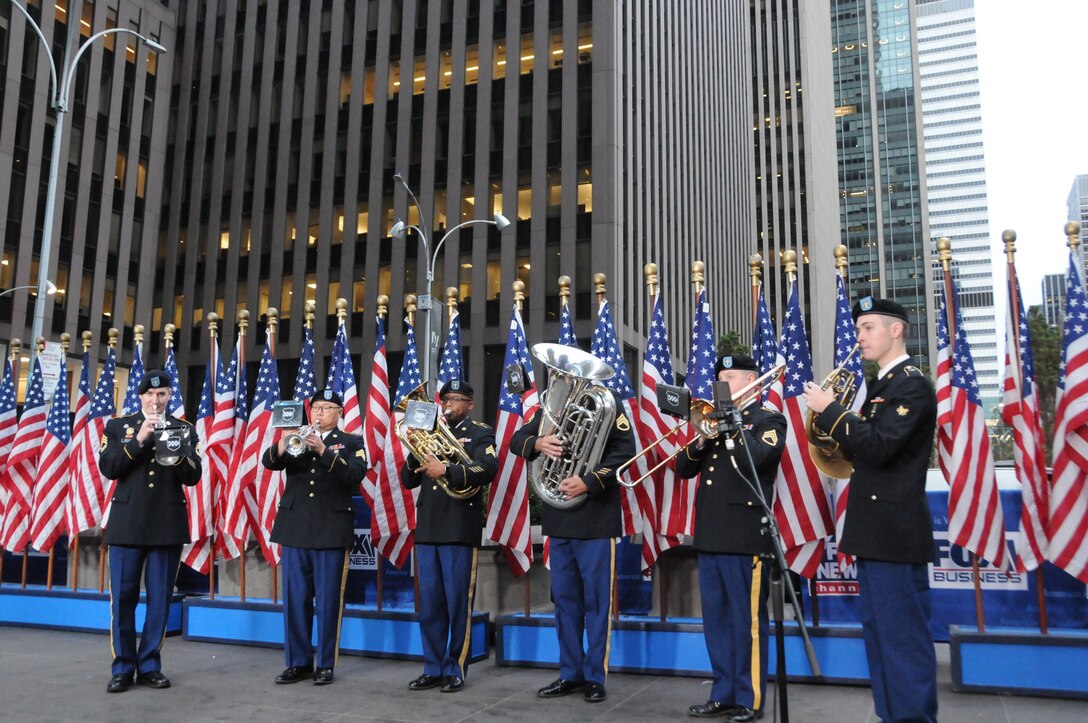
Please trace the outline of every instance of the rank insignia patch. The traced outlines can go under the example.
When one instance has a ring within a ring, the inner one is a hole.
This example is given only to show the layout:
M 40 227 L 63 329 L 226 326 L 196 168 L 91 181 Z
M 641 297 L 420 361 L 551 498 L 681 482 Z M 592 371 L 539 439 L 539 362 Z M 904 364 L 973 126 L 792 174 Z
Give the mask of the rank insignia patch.
M 628 431 L 631 427 L 630 422 L 625 415 L 620 414 L 616 421 L 616 427 L 622 431 Z
M 762 441 L 767 444 L 771 446 L 777 446 L 778 441 L 777 434 L 777 430 L 769 430 L 764 432 L 761 436 Z

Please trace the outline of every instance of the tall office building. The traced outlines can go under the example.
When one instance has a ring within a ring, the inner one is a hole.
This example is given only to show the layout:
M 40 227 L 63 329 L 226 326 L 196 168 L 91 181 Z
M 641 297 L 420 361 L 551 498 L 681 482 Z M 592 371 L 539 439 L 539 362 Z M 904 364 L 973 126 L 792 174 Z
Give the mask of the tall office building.
M 1049 326 L 1060 328 L 1064 321 L 1064 307 L 1066 288 L 1066 273 L 1056 273 L 1044 275 L 1042 282 L 1042 301 L 1041 305 L 1044 318 Z
M 43 334 L 53 342 L 65 330 L 73 335 L 72 355 L 80 352 L 78 331 L 93 331 L 92 355 L 103 359 L 109 327 L 124 328 L 122 348 L 118 349 L 122 384 L 132 351 L 132 325 L 146 321 L 151 304 L 166 152 L 170 84 L 175 56 L 155 54 L 129 33 L 111 33 L 95 41 L 81 56 L 71 80 L 70 102 L 60 151 L 54 231 L 47 276 L 59 289 L 45 304 Z M 51 74 L 45 48 L 22 14 L 9 2 L 0 3 L 0 163 L 10 171 L 0 175 L 0 216 L 6 220 L 0 274 L 0 290 L 37 285 L 48 181 L 56 116 L 52 108 Z M 138 31 L 172 49 L 174 42 L 174 15 L 164 4 L 147 0 L 119 2 L 54 0 L 25 3 L 28 11 L 40 27 L 58 66 L 70 59 L 94 34 L 114 26 Z M 22 290 L 0 296 L 0 339 L 21 338 L 28 351 L 35 303 L 34 293 Z
M 918 365 L 929 368 L 935 365 L 935 333 L 929 314 L 933 292 L 930 233 L 928 227 L 922 143 L 921 100 L 914 3 L 907 0 L 832 0 L 831 7 L 835 102 L 834 114 L 837 122 L 839 199 L 842 241 L 849 249 L 851 295 L 872 294 L 894 299 L 906 307 L 910 318 L 908 351 Z
M 748 77 L 748 2 L 705 3 L 400 0 L 234 3 L 177 1 L 178 59 L 171 95 L 164 195 L 152 329 L 177 323 L 191 390 L 208 352 L 204 316 L 214 310 L 226 317 L 225 334 L 233 337 L 235 312 L 244 306 L 252 313 L 249 360 L 263 341 L 259 317 L 270 305 L 280 308 L 281 386 L 290 385 L 299 353 L 305 300 L 315 300 L 318 356 L 328 355 L 335 330 L 334 300 L 349 299 L 350 343 L 365 394 L 378 294 L 390 295 L 389 348 L 394 373 L 404 344 L 404 295 L 420 291 L 429 262 L 414 231 L 403 241 L 389 235 L 397 218 L 426 230 L 433 245 L 457 224 L 501 212 L 514 223 L 505 231 L 478 224 L 450 236 L 436 262 L 433 292 L 459 287 L 468 380 L 485 392 L 479 405 L 487 417 L 494 413 L 513 296 L 510 283 L 520 277 L 528 286 L 524 314 L 530 343 L 558 337 L 558 276 L 571 276 L 577 336 L 588 341 L 596 316 L 593 273 L 607 273 L 609 297 L 630 364 L 635 362 L 648 317 L 642 264 L 658 262 L 675 355 L 686 357 L 692 313 L 690 262 L 707 261 L 707 288 L 719 328 L 740 328 L 748 315 L 729 300 L 746 297 L 745 263 L 752 238 L 750 87 L 735 80 Z M 400 171 L 421 202 L 421 215 L 393 176 Z
M 772 315 L 782 321 L 788 292 L 780 256 L 786 249 L 796 251 L 799 263 L 799 290 L 806 315 L 816 375 L 830 370 L 833 363 L 835 297 L 833 248 L 839 243 L 839 222 L 836 198 L 836 166 L 832 60 L 826 51 L 832 40 L 828 0 L 791 0 L 784 3 L 767 0 L 752 1 L 751 34 L 753 69 L 753 134 L 755 194 L 755 231 L 753 249 L 763 256 L 765 291 Z
M 953 275 L 959 286 L 961 307 L 972 350 L 981 401 L 988 411 L 1000 401 L 1004 367 L 997 350 L 1003 347 L 1004 326 L 996 319 L 995 296 L 1004 287 L 994 279 L 993 259 L 1004 259 L 1002 242 L 990 236 L 975 24 L 974 0 L 919 0 L 917 11 L 918 63 L 920 70 L 929 228 L 931 238 L 949 237 L 954 255 Z

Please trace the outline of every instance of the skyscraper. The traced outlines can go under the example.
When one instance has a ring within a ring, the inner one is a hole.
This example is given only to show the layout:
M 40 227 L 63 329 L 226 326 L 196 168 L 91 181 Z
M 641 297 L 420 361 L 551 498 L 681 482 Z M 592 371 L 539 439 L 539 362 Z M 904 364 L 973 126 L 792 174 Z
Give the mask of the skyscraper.
M 849 249 L 851 295 L 872 294 L 894 299 L 906 307 L 910 318 L 908 351 L 918 365 L 928 368 L 934 363 L 935 338 L 928 311 L 933 295 L 931 272 L 931 245 L 925 201 L 926 191 L 922 156 L 921 105 L 914 4 L 905 0 L 831 0 L 832 51 L 835 85 L 835 116 L 837 123 L 839 199 L 842 241 Z
M 1063 273 L 1045 274 L 1042 281 L 1042 311 L 1047 324 L 1056 328 L 1060 328 L 1064 320 L 1064 308 L 1066 285 L 1066 275 Z
M 1001 239 L 992 240 L 989 225 L 976 38 L 974 0 L 919 0 L 917 11 L 918 56 L 921 80 L 926 180 L 930 237 L 950 237 L 954 256 L 953 276 L 958 280 L 965 327 L 970 339 L 980 397 L 988 412 L 1000 401 L 1003 366 L 998 357 L 999 337 L 1004 331 L 996 316 L 993 259 L 1003 259 Z
M 1079 222 L 1081 227 L 1081 240 L 1082 246 L 1088 242 L 1088 174 L 1076 176 L 1073 183 L 1067 200 L 1068 220 Z

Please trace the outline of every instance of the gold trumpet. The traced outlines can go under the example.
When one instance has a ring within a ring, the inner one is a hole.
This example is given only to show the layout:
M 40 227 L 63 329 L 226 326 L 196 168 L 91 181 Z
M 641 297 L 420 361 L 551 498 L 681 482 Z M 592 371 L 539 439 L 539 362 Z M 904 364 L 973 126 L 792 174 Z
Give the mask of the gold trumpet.
M 715 410 L 715 404 L 705 400 L 695 399 L 690 402 L 689 418 L 667 431 L 633 457 L 618 467 L 616 473 L 620 484 L 629 488 L 636 486 L 652 475 L 692 444 L 701 438 L 712 439 L 717 437 L 719 433 L 718 420 L 711 415 Z M 662 460 L 636 480 L 626 481 L 621 477 L 628 467 L 657 447 L 679 430 L 689 424 L 694 427 L 696 435 L 688 444 L 680 447 Z M 761 395 L 765 387 L 777 381 L 785 371 L 785 364 L 779 364 L 749 384 L 732 395 L 732 404 L 738 408 L 743 408 Z
M 822 472 L 832 478 L 847 479 L 851 476 L 853 469 L 852 462 L 846 458 L 839 444 L 817 425 L 815 412 L 809 410 L 806 416 L 806 434 L 809 441 L 809 450 L 812 461 Z M 821 385 L 821 389 L 832 389 L 839 404 L 848 409 L 852 406 L 857 391 L 857 382 L 855 374 L 846 368 L 853 356 L 858 352 L 860 345 L 856 344 L 839 367 L 833 370 Z

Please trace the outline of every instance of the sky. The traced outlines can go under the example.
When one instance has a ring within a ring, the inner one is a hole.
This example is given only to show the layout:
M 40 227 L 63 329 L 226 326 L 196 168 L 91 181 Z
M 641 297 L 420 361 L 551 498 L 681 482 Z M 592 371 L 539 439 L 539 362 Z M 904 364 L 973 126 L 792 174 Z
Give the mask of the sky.
M 990 230 L 995 256 L 995 287 L 1005 280 L 1005 262 L 1001 234 L 1007 228 L 1017 232 L 1016 266 L 1026 306 L 1041 303 L 1041 278 L 1048 273 L 1064 273 L 1069 261 L 1063 228 L 1067 219 L 1067 200 L 1075 175 L 1088 174 L 1088 93 L 1085 89 L 1088 61 L 1084 40 L 1088 27 L 1088 3 L 1083 0 L 1039 0 L 1028 4 L 1003 0 L 976 0 L 975 5 Z M 996 294 L 998 320 L 1004 320 L 1005 295 Z

